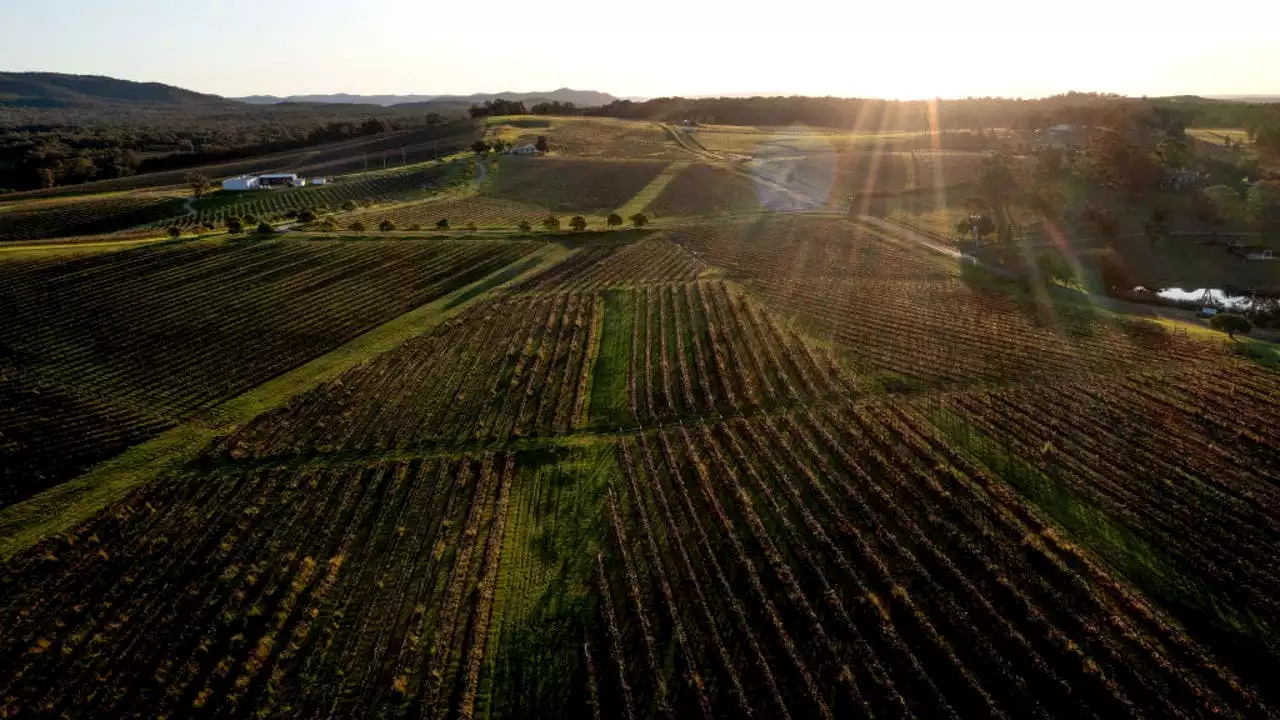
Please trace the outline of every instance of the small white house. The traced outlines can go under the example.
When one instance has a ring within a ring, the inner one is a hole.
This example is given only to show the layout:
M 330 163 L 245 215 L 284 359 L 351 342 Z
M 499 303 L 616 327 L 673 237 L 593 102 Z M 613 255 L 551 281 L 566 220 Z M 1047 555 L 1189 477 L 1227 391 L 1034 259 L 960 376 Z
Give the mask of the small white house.
M 521 146 L 513 147 L 509 150 L 509 153 L 520 155 L 532 155 L 538 152 L 535 144 L 530 143 Z
M 307 181 L 308 184 L 315 186 L 321 186 L 326 185 L 327 179 L 323 177 L 314 177 Z
M 258 177 L 245 175 L 227 179 L 222 182 L 222 189 L 229 191 L 246 191 L 259 189 L 260 185 Z

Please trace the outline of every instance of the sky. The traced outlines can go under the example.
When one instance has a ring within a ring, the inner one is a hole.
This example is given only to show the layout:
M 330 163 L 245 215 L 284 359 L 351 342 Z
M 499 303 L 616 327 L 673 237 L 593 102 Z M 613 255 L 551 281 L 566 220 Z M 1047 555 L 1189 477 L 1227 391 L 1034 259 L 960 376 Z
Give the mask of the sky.
M 113 0 L 0 0 L 0 71 L 41 70 L 160 82 L 226 96 L 328 93 L 385 94 L 458 94 L 574 88 L 645 97 L 759 93 L 901 98 L 988 96 L 1039 97 L 1074 90 L 1140 95 L 1280 94 L 1279 0 L 1239 0 L 1221 5 L 1130 0 L 1071 0 L 1030 4 L 1024 0 L 915 0 L 905 3 L 847 0 L 767 2 L 544 0 L 538 3 L 407 0 Z

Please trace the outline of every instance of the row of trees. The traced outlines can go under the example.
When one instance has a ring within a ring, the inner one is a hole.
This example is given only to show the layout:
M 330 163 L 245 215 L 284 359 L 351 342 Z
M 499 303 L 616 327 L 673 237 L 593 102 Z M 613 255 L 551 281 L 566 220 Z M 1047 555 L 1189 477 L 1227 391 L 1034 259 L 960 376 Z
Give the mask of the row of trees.
M 800 124 L 858 130 L 963 130 L 980 131 L 991 128 L 1037 129 L 1060 123 L 1108 127 L 1124 132 L 1139 128 L 1165 130 L 1180 127 L 1244 127 L 1247 120 L 1262 122 L 1272 108 L 1262 104 L 1231 103 L 1185 98 L 1164 100 L 1128 98 L 1111 94 L 1069 93 L 1044 99 L 977 98 L 925 101 L 898 101 L 834 97 L 660 98 L 639 102 L 623 100 L 586 110 L 584 114 L 627 118 L 769 126 Z
M 470 117 L 475 118 L 509 115 L 524 115 L 528 114 L 562 116 L 583 114 L 583 109 L 577 107 L 574 103 L 555 101 L 537 103 L 528 108 L 522 101 L 511 101 L 501 98 L 497 98 L 480 104 L 473 104 L 468 110 Z
M 562 229 L 562 222 L 559 217 L 552 215 L 541 220 L 542 227 L 549 232 L 555 232 Z M 582 215 L 575 215 L 567 223 L 572 230 L 579 232 L 584 231 L 589 225 Z M 635 228 L 644 228 L 648 223 L 648 217 L 642 213 L 637 213 L 627 218 Z M 611 213 L 606 219 L 606 223 L 611 229 L 624 225 L 624 219 L 616 213 Z M 376 227 L 383 232 L 391 232 L 399 229 L 391 219 L 385 219 Z M 327 232 L 337 230 L 337 222 L 332 218 L 326 218 L 320 229 Z M 360 220 L 356 220 L 348 225 L 348 229 L 355 232 L 364 232 L 368 227 Z M 443 218 L 436 222 L 435 228 L 440 231 L 452 230 L 449 219 Z M 529 233 L 533 231 L 533 226 L 529 221 L 523 220 L 516 226 L 521 233 Z M 466 231 L 475 231 L 479 229 L 473 222 L 465 226 Z M 240 222 L 239 218 L 228 218 L 228 229 L 235 233 L 241 230 L 231 230 L 231 221 Z M 313 214 L 309 220 L 300 215 L 299 219 L 306 223 L 316 220 Z M 422 228 L 415 224 L 408 229 L 416 231 Z

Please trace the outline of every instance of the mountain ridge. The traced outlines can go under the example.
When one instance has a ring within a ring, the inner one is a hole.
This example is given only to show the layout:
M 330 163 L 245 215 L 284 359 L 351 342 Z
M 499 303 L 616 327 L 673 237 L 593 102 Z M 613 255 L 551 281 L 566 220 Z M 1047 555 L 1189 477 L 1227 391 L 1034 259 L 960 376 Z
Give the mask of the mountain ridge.
M 33 108 L 86 108 L 105 105 L 139 105 L 198 107 L 228 107 L 240 105 L 234 101 L 215 95 L 197 92 L 157 82 L 138 82 L 98 75 L 82 75 L 44 72 L 0 72 L 0 105 Z

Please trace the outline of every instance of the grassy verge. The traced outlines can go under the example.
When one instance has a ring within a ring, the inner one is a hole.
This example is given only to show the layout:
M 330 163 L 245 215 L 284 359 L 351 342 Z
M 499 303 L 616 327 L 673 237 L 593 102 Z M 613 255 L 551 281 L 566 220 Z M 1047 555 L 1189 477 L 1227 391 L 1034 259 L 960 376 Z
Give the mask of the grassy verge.
M 260 414 L 282 406 L 296 396 L 334 378 L 358 364 L 390 350 L 448 319 L 485 294 L 474 292 L 477 285 L 493 290 L 505 283 L 517 281 L 564 260 L 574 251 L 550 243 L 517 263 L 525 271 L 506 277 L 504 283 L 492 283 L 493 276 L 505 274 L 511 265 L 465 287 L 393 319 L 338 348 L 214 408 L 98 466 L 76 480 L 65 483 L 0 512 L 0 559 L 5 560 L 42 539 L 77 526 L 139 485 L 181 468 L 216 438 L 229 433 Z
M 517 460 L 520 471 L 512 491 L 510 517 L 503 544 L 502 561 L 487 646 L 494 650 L 486 655 L 475 713 L 477 717 L 572 717 L 582 708 L 583 642 L 596 621 L 595 561 L 606 531 L 605 491 L 619 474 L 613 442 L 591 440 L 520 452 Z
M 592 372 L 591 389 L 588 416 L 591 425 L 605 429 L 631 422 L 629 410 L 628 378 L 632 335 L 632 292 L 628 290 L 612 290 L 603 293 L 604 310 L 603 323 L 596 360 Z

